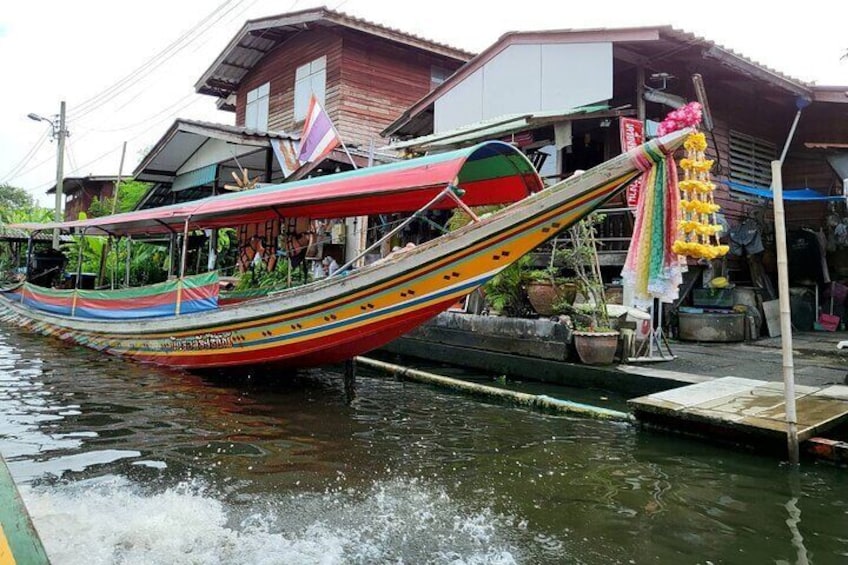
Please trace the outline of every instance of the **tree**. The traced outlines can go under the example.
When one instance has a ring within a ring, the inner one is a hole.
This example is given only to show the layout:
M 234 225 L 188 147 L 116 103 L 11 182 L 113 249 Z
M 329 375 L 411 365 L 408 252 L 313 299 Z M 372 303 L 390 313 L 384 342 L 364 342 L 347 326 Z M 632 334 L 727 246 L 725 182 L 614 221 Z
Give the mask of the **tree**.
M 144 182 L 131 180 L 121 182 L 118 192 L 118 202 L 115 208 L 115 213 L 130 212 L 146 193 L 151 185 Z M 92 218 L 108 215 L 112 213 L 114 198 L 108 196 L 107 198 L 97 199 L 92 202 L 86 215 Z
M 23 211 L 25 215 L 37 207 L 31 195 L 21 188 L 6 184 L 0 184 L 0 222 L 6 223 L 10 223 L 13 213 L 18 218 Z

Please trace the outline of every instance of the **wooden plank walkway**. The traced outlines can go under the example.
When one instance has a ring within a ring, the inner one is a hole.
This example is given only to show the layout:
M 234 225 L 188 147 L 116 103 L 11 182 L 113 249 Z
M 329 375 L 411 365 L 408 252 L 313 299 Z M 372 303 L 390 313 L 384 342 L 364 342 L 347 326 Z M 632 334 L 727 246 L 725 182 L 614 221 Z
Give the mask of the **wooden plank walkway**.
M 765 440 L 784 440 L 786 432 L 783 383 L 733 377 L 725 377 L 628 400 L 637 419 L 663 423 L 684 431 L 691 428 L 717 430 L 728 440 L 735 436 L 758 436 Z M 848 419 L 848 386 L 835 385 L 818 387 L 796 385 L 796 407 L 799 441 L 805 441 Z

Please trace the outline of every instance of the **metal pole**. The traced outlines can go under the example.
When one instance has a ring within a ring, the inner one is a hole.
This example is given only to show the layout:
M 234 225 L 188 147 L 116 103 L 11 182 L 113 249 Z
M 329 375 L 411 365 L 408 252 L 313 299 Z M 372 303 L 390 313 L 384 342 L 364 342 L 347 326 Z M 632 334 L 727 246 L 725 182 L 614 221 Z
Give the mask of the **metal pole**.
M 636 90 L 636 102 L 637 118 L 644 123 L 646 119 L 646 106 L 644 98 L 645 88 L 645 68 L 641 66 L 637 67 Z
M 31 273 L 31 265 L 32 255 L 34 247 L 34 238 L 37 231 L 34 231 L 29 234 L 27 241 L 26 259 L 25 268 L 25 281 L 29 282 Z
M 81 233 L 80 241 L 78 251 L 78 263 L 76 273 L 76 277 L 74 285 L 74 289 L 78 289 L 80 285 L 81 274 L 84 254 L 84 250 L 86 243 L 86 234 L 87 228 L 84 228 Z
M 187 251 L 189 230 L 189 217 L 185 221 L 183 235 L 179 276 L 182 279 L 185 275 L 187 255 Z
M 356 251 L 357 255 L 355 260 L 350 264 L 357 263 L 357 267 L 363 266 L 364 262 L 365 250 L 367 243 L 368 215 L 355 218 L 355 225 L 358 225 L 358 230 L 355 230 L 353 236 L 356 237 Z M 359 170 L 340 134 L 330 119 L 330 124 L 342 148 L 349 160 L 354 170 Z
M 125 140 L 123 143 L 121 158 L 120 161 L 118 174 L 117 176 L 113 193 L 113 200 L 111 210 L 111 214 L 115 215 L 119 194 L 119 190 L 120 184 L 122 180 L 122 171 L 124 163 L 127 143 Z
M 787 438 L 789 462 L 793 465 L 799 465 L 799 447 L 797 433 L 797 424 L 795 400 L 794 365 L 792 346 L 792 336 L 788 274 L 788 270 L 781 165 L 781 161 L 771 161 L 774 216 L 777 256 L 779 305 L 783 361 L 783 371 L 785 406 L 785 417 L 787 425 Z
M 132 249 L 132 238 L 128 235 L 126 239 L 127 247 L 127 252 L 125 270 L 125 286 L 128 287 L 130 286 L 131 257 Z
M 782 164 L 785 160 L 787 154 L 796 129 L 800 119 L 802 111 L 802 109 L 798 109 L 795 116 L 783 149 L 778 163 Z
M 65 101 L 61 101 L 60 108 L 58 132 L 56 180 L 55 203 L 55 213 L 54 220 L 58 223 L 62 221 L 63 176 L 63 170 L 65 139 L 67 132 L 65 127 L 66 105 Z M 53 234 L 53 248 L 59 250 L 60 228 L 55 228 Z
M 430 201 L 379 240 L 340 267 L 333 275 L 328 274 L 328 278 L 333 276 L 340 275 L 347 269 L 356 263 L 359 259 L 363 257 L 374 248 L 378 248 L 383 242 L 388 240 L 414 220 L 424 211 L 428 209 L 450 193 L 454 188 L 450 184 Z
M 168 259 L 168 270 L 167 277 L 170 278 L 174 274 L 175 268 L 175 257 L 176 237 L 177 237 L 175 233 L 171 233 L 169 237 Z

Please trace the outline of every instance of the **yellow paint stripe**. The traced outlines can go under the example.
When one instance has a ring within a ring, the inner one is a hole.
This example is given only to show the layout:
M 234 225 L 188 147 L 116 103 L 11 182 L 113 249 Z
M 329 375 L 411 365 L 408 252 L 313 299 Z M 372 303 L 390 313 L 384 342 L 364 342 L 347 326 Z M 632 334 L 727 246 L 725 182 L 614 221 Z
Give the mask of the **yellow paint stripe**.
M 3 529 L 2 524 L 0 524 L 0 565 L 16 565 L 16 561 L 9 544 Z
M 569 223 L 574 215 L 580 211 L 584 205 L 597 199 L 598 195 L 609 191 L 611 187 L 623 184 L 622 180 L 627 174 L 608 182 L 574 200 L 562 203 L 559 207 L 545 212 L 536 222 L 537 227 L 556 218 L 565 223 Z M 308 316 L 320 325 L 318 318 L 331 309 L 340 307 L 344 309 L 356 305 L 359 301 L 370 297 L 374 299 L 381 294 L 394 292 L 396 281 L 386 281 L 380 284 L 325 303 L 323 308 Z M 250 328 L 245 336 L 248 342 L 258 338 L 261 331 L 270 327 L 283 325 L 302 316 L 302 312 L 293 311 L 280 314 L 266 321 L 260 326 L 254 326 L 255 320 L 237 322 L 203 330 L 209 332 L 218 333 L 227 331 L 234 332 Z M 475 260 L 474 255 L 485 251 L 492 243 L 483 239 L 471 248 L 471 254 L 462 259 L 458 259 L 455 254 L 443 258 L 427 268 L 428 273 L 410 273 L 411 277 L 405 284 L 413 284 L 417 279 L 419 284 L 429 282 L 430 277 L 449 264 L 458 260 L 463 264 L 479 262 L 479 258 Z M 517 237 L 519 241 L 538 239 L 543 240 L 548 238 L 533 230 L 527 231 L 527 225 L 519 224 L 506 230 L 502 235 L 504 242 Z M 92 339 L 96 342 L 113 341 L 109 346 L 122 354 L 133 355 L 132 348 L 122 344 L 127 336 L 120 334 L 102 334 Z M 190 336 L 197 334 L 195 330 L 186 330 L 181 332 L 158 333 L 142 336 L 148 340 Z M 144 355 L 169 355 L 173 352 L 145 352 Z M 191 352 L 197 355 L 207 354 L 208 351 Z M 139 336 L 133 335 L 128 338 L 135 341 Z M 381 302 L 386 299 L 384 295 L 377 299 Z M 518 242 L 514 241 L 509 247 L 511 248 Z M 630 179 L 639 173 L 632 173 Z M 389 299 L 389 304 L 395 302 Z

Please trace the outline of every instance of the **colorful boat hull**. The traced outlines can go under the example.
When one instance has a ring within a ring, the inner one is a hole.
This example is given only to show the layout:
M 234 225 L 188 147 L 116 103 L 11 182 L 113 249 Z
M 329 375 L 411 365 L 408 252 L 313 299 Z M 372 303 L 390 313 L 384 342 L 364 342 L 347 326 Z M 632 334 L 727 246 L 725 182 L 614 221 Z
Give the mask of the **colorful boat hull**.
M 0 299 L 0 320 L 111 354 L 166 366 L 193 369 L 247 366 L 309 367 L 338 362 L 380 347 L 451 306 L 511 263 L 604 204 L 640 173 L 636 154 L 627 154 L 526 198 L 488 218 L 357 271 L 254 300 L 222 307 L 212 311 L 158 319 L 123 322 L 81 320 L 35 311 L 7 299 Z M 683 141 L 682 133 L 661 139 L 664 151 L 671 151 Z

